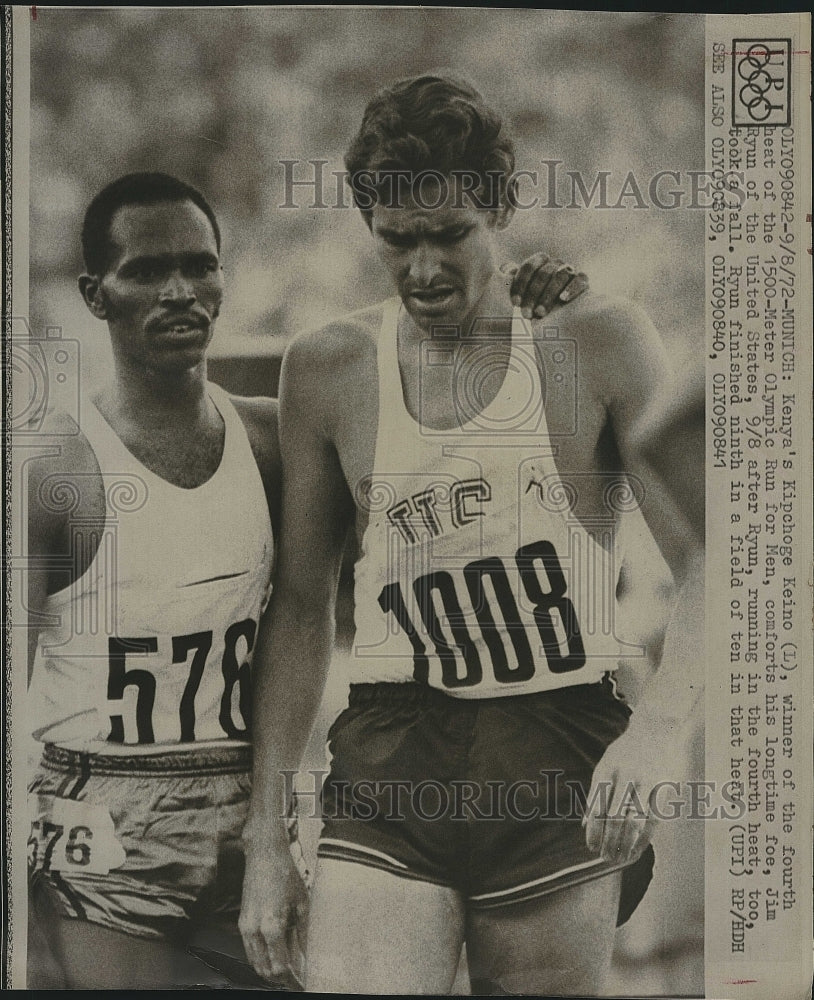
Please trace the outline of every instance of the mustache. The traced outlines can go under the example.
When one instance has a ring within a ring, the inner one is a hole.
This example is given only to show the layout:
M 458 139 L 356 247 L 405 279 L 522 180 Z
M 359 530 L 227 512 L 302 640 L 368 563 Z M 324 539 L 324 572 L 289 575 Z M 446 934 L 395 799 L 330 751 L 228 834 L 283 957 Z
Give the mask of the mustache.
M 183 310 L 178 312 L 165 313 L 148 322 L 147 329 L 151 332 L 163 332 L 177 325 L 186 325 L 196 329 L 203 329 L 209 326 L 217 316 L 217 310 L 212 315 L 196 311 Z

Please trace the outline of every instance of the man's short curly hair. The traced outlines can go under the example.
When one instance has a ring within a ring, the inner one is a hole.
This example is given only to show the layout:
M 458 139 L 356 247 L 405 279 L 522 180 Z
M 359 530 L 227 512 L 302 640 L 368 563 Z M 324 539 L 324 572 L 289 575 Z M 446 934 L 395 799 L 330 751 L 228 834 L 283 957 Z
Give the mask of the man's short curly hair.
M 81 236 L 84 261 L 89 274 L 104 275 L 116 250 L 111 246 L 110 227 L 113 217 L 120 208 L 127 205 L 140 205 L 189 200 L 203 211 L 212 226 L 218 251 L 220 253 L 221 236 L 215 213 L 201 192 L 187 183 L 168 174 L 157 172 L 135 172 L 120 177 L 108 184 L 93 198 L 85 213 Z
M 514 145 L 499 114 L 488 106 L 476 88 L 466 81 L 444 71 L 436 74 L 418 76 L 398 81 L 378 92 L 367 105 L 360 128 L 344 159 L 355 201 L 369 224 L 372 207 L 383 197 L 383 176 L 397 174 L 408 175 L 414 182 L 417 177 L 433 173 L 457 179 L 467 177 L 465 190 L 471 192 L 477 184 L 477 207 L 497 208 L 507 201 L 507 187 L 515 165 Z

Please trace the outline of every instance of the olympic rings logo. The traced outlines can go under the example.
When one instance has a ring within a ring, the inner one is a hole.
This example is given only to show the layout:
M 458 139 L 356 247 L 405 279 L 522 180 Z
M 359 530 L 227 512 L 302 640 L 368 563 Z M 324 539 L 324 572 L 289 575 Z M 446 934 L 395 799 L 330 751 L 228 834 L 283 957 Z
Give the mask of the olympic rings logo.
M 773 56 L 786 56 L 786 48 L 772 49 L 768 42 L 752 42 L 737 64 L 737 73 L 741 80 L 745 81 L 738 94 L 740 102 L 755 123 L 765 123 L 774 112 L 784 112 L 786 107 L 784 102 L 786 87 L 786 67 L 773 64 Z M 775 70 L 780 69 L 783 75 L 773 77 L 768 68 Z M 772 103 L 771 98 L 777 99 L 781 97 L 781 103 Z

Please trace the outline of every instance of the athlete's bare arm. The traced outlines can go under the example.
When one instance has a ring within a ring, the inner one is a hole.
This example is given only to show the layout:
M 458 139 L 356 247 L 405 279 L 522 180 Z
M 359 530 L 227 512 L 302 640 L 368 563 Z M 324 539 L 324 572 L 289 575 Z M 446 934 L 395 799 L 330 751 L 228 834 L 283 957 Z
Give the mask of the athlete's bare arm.
M 632 786 L 644 807 L 656 782 L 673 776 L 665 773 L 675 755 L 682 728 L 691 716 L 703 689 L 702 649 L 704 586 L 702 541 L 693 527 L 692 510 L 697 508 L 697 498 L 691 496 L 692 483 L 682 497 L 648 458 L 668 445 L 659 438 L 670 424 L 651 421 L 653 413 L 675 394 L 675 384 L 661 339 L 644 311 L 628 302 L 601 300 L 594 306 L 588 297 L 572 311 L 561 314 L 561 326 L 567 331 L 570 321 L 580 328 L 576 335 L 586 367 L 585 377 L 606 409 L 621 470 L 638 478 L 643 486 L 642 512 L 676 582 L 677 598 L 666 634 L 662 664 L 644 690 L 627 731 L 609 748 L 595 770 L 586 827 L 587 844 L 609 860 L 636 856 L 644 849 L 652 835 L 652 825 L 639 811 L 618 822 L 606 822 L 598 790 L 602 781 L 614 789 L 607 801 L 608 815 L 618 814 L 620 799 Z M 703 462 L 703 455 L 695 455 L 694 462 Z
M 687 517 L 698 539 L 703 540 L 705 532 L 704 461 L 705 437 L 704 413 L 705 403 L 705 383 L 703 366 L 699 366 L 679 376 L 676 393 L 665 399 L 657 400 L 653 412 L 644 418 L 638 441 L 639 450 L 667 486 L 683 516 Z
M 279 537 L 281 486 L 281 464 L 278 421 L 279 405 L 277 400 L 266 397 L 249 397 L 229 396 L 244 424 L 253 454 L 261 476 L 268 505 L 275 539 Z
M 87 440 L 69 416 L 53 412 L 47 416 L 38 441 L 43 448 L 37 457 L 26 463 L 27 483 L 27 553 L 28 679 L 30 684 L 43 612 L 48 596 L 68 586 L 85 571 L 95 555 L 94 538 L 97 544 L 105 523 L 105 500 L 101 474 L 94 454 Z
M 307 905 L 304 887 L 291 858 L 284 816 L 282 769 L 297 770 L 319 706 L 334 641 L 334 606 L 344 542 L 355 509 L 333 444 L 333 406 L 336 371 L 344 366 L 344 345 L 331 345 L 331 338 L 311 333 L 293 342 L 285 355 L 281 375 L 280 441 L 283 466 L 282 526 L 274 592 L 261 626 L 254 657 L 254 784 L 249 817 L 244 832 L 246 866 L 240 927 L 248 957 L 258 972 L 268 979 L 280 979 L 296 962 L 290 931 L 297 924 L 304 929 Z

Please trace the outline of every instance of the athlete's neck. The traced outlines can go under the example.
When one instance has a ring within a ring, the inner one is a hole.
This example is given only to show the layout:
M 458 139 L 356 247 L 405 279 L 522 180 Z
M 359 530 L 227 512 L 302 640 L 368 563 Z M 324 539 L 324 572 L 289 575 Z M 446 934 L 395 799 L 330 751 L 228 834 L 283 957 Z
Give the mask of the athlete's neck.
M 155 425 L 191 428 L 207 420 L 209 410 L 206 390 L 207 380 L 206 360 L 191 369 L 169 371 L 136 365 L 126 358 L 114 357 L 114 378 L 101 389 L 95 400 L 106 416 L 119 415 L 126 420 L 146 427 Z

